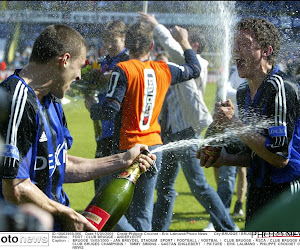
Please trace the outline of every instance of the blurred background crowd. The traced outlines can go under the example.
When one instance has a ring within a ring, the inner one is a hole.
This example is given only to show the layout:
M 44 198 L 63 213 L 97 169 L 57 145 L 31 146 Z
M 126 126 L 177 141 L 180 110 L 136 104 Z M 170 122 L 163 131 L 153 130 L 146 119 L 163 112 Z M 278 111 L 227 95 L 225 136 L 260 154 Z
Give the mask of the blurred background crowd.
M 132 1 L 1 1 L 0 30 L 0 70 L 10 70 L 23 67 L 27 62 L 31 53 L 34 39 L 48 24 L 56 22 L 66 22 L 81 32 L 86 38 L 89 44 L 88 57 L 89 62 L 102 59 L 107 53 L 104 48 L 101 38 L 102 25 L 112 19 L 122 20 L 126 25 L 134 21 L 137 13 L 143 9 L 143 1 L 136 2 Z M 279 66 L 286 73 L 296 76 L 300 74 L 299 44 L 300 36 L 299 1 L 236 1 L 234 9 L 238 18 L 249 16 L 263 16 L 275 24 L 280 29 L 283 38 Z M 217 63 L 221 53 L 207 27 L 213 20 L 205 17 L 215 10 L 211 10 L 206 1 L 147 1 L 148 13 L 154 13 L 156 18 L 168 28 L 178 25 L 187 28 L 191 26 L 200 26 L 207 37 L 207 45 L 202 57 L 209 61 L 208 71 L 209 73 L 208 82 L 216 82 L 222 67 Z M 153 61 L 163 49 L 157 41 L 152 54 Z

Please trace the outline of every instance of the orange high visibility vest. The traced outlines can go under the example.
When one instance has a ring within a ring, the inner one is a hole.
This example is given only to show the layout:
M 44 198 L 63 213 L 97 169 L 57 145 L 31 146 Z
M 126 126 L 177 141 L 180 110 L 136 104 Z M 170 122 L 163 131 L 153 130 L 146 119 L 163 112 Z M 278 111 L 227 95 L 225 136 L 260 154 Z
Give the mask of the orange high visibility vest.
M 149 60 L 145 62 L 135 59 L 134 59 L 116 64 L 126 73 L 128 84 L 125 96 L 122 105 L 122 122 L 120 132 L 119 150 L 126 150 L 138 143 L 145 144 L 148 146 L 163 144 L 160 135 L 161 128 L 158 119 L 166 93 L 171 83 L 172 76 L 168 65 L 164 62 L 160 61 L 158 62 Z

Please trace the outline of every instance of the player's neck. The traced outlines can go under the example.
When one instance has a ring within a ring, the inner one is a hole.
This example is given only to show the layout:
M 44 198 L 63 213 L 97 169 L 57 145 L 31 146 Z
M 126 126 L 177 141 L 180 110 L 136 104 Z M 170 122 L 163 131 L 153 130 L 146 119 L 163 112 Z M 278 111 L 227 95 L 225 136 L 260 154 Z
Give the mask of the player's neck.
M 145 61 L 150 59 L 150 50 L 149 52 L 143 55 L 136 55 L 132 54 L 130 55 L 130 59 L 137 59 L 141 61 Z
M 251 78 L 247 78 L 249 85 L 251 94 L 251 98 L 253 99 L 258 89 L 265 79 L 270 72 L 272 68 L 272 65 L 268 63 L 261 65 L 261 67 L 260 69 L 255 71 L 255 73 Z
M 51 67 L 45 67 L 45 65 L 41 65 L 33 63 L 29 63 L 31 64 L 26 65 L 21 71 L 19 75 L 25 82 L 25 83 L 31 87 L 37 96 L 40 101 L 41 103 L 43 99 L 49 92 L 52 81 L 51 77 L 52 75 L 51 71 Z

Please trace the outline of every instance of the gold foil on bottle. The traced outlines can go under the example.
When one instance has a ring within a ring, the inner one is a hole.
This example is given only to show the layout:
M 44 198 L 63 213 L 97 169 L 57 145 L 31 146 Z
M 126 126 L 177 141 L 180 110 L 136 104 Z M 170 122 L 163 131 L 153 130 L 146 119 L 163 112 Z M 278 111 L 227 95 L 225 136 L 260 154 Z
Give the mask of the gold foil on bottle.
M 140 177 L 140 171 L 138 159 L 137 157 L 132 165 L 119 175 L 118 174 L 117 178 L 126 179 L 136 184 L 137 179 Z

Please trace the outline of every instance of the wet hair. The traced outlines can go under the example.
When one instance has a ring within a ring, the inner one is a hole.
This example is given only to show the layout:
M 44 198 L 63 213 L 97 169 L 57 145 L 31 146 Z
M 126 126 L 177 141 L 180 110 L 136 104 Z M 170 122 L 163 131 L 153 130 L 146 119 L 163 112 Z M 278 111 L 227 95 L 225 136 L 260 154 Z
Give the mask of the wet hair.
M 129 27 L 125 37 L 125 45 L 126 47 L 132 55 L 137 56 L 142 56 L 149 52 L 149 50 L 153 41 L 153 27 L 149 24 L 142 21 L 138 21 Z
M 273 49 L 273 52 L 267 57 L 268 61 L 274 65 L 276 62 L 276 58 L 278 55 L 280 51 L 280 44 L 281 40 L 280 35 L 278 30 L 272 23 L 265 19 L 261 18 L 244 18 L 237 23 L 236 27 L 236 31 L 250 31 L 253 36 L 258 43 L 261 49 L 266 48 L 270 45 Z
M 53 59 L 66 53 L 70 53 L 72 60 L 76 60 L 81 54 L 83 45 L 87 50 L 87 44 L 85 40 L 80 33 L 71 27 L 63 24 L 55 24 L 47 27 L 37 38 L 34 43 L 29 61 L 30 62 L 42 63 L 43 64 L 47 63 Z
M 191 44 L 196 43 L 196 41 L 199 45 L 197 51 L 198 54 L 201 54 L 204 50 L 207 44 L 206 39 L 202 32 L 202 31 L 197 28 L 190 28 L 189 31 L 189 39 Z
M 110 36 L 117 36 L 121 37 L 125 36 L 127 29 L 126 25 L 121 21 L 117 20 L 110 20 L 105 26 L 102 35 L 102 39 L 109 39 Z

